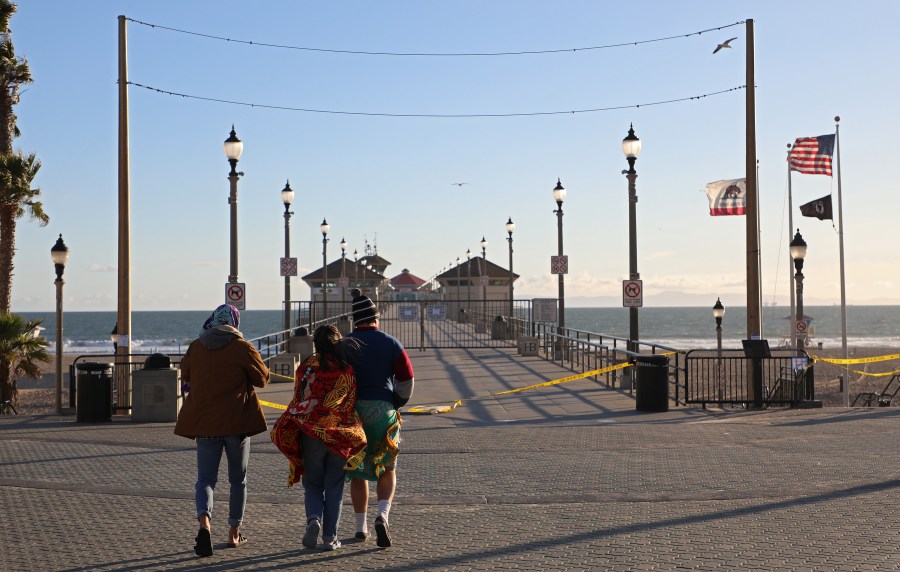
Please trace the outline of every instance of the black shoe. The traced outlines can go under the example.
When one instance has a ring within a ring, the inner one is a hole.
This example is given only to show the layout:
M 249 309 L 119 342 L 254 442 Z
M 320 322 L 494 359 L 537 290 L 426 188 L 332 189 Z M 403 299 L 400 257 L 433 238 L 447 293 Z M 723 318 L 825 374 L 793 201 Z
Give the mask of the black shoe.
M 195 539 L 196 544 L 194 548 L 197 555 L 203 557 L 208 557 L 213 555 L 213 549 L 211 541 L 210 530 L 201 527 L 198 532 L 197 536 Z
M 368 533 L 360 531 L 356 533 L 354 538 L 359 542 L 365 542 L 368 538 Z
M 376 544 L 382 548 L 387 548 L 392 546 L 388 523 L 380 516 L 375 519 L 374 525 L 377 537 Z
M 316 549 L 318 537 L 320 530 L 320 523 L 316 518 L 308 522 L 307 528 L 302 540 L 302 544 L 309 549 Z

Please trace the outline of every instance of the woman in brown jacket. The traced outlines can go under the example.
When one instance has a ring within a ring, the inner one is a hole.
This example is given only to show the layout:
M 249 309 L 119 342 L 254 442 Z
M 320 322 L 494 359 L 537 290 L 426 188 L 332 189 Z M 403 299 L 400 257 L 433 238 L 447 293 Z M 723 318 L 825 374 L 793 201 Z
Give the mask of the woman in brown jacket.
M 249 437 L 267 431 L 266 419 L 253 386 L 263 388 L 269 382 L 269 371 L 257 350 L 245 340 L 238 329 L 240 317 L 235 306 L 225 304 L 218 307 L 204 324 L 199 338 L 191 343 L 181 362 L 182 381 L 189 387 L 189 393 L 180 412 L 175 428 L 175 434 L 196 440 L 198 477 L 195 487 L 195 502 L 200 529 L 196 538 L 195 552 L 200 556 L 211 556 L 213 552 L 210 531 L 210 522 L 213 506 L 213 493 L 223 450 L 227 457 L 230 488 L 229 517 L 230 530 L 228 547 L 238 547 L 247 541 L 240 532 L 246 501 L 247 470 L 249 458 Z

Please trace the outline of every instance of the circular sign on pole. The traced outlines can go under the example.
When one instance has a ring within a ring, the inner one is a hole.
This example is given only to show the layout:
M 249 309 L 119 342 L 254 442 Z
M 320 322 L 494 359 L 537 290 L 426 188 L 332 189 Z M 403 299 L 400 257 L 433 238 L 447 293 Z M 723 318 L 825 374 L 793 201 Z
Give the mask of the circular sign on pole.
M 807 329 L 807 323 L 803 320 L 799 320 L 796 324 L 796 329 L 797 333 L 803 334 L 806 333 Z
M 642 280 L 623 280 L 623 307 L 642 307 Z
M 226 283 L 225 294 L 225 302 L 234 306 L 239 310 L 245 310 L 245 283 Z

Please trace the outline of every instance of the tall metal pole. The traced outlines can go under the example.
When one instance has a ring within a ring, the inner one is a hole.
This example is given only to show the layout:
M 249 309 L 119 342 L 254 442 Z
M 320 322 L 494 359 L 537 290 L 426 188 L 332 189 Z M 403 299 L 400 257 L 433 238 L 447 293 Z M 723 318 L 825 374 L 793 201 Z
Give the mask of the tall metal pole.
M 725 309 L 721 302 L 720 298 L 718 298 L 713 308 L 713 312 L 716 323 L 717 351 L 716 378 L 716 384 L 718 396 L 718 400 L 721 404 L 724 400 L 724 389 L 722 384 L 723 380 L 722 361 L 722 320 L 725 313 Z
M 514 316 L 514 300 L 513 271 L 513 231 L 515 226 L 510 217 L 506 225 L 506 229 L 508 233 L 509 255 L 509 316 L 511 320 Z
M 804 276 L 802 272 L 803 264 L 803 258 L 794 260 L 795 270 L 796 296 L 797 300 L 796 309 L 796 320 L 795 329 L 797 324 L 804 321 L 803 292 L 803 282 Z M 805 349 L 805 335 L 796 335 L 796 348 L 799 352 Z
M 118 15 L 118 85 L 119 101 L 118 134 L 118 284 L 117 324 L 118 338 L 115 363 L 115 372 L 116 386 L 119 391 L 119 405 L 131 405 L 131 386 L 127 368 L 128 356 L 131 352 L 131 296 L 130 273 L 130 163 L 129 138 L 127 40 L 127 18 L 123 15 Z
M 482 295 L 483 307 L 482 320 L 487 320 L 487 298 L 486 296 L 488 279 L 487 276 L 487 271 L 486 250 L 487 242 L 483 236 L 481 243 L 482 249 L 482 258 L 483 268 L 480 273 L 481 275 L 480 279 L 482 283 Z
M 792 194 L 792 179 L 790 165 L 790 151 L 792 146 L 789 142 L 787 145 L 788 153 L 787 151 L 788 185 L 788 237 L 789 243 L 792 238 L 793 227 Z M 795 290 L 796 286 L 793 274 L 789 273 L 790 279 L 790 305 L 791 311 L 789 315 L 792 316 L 796 313 L 796 305 Z M 790 327 L 790 334 L 791 346 L 796 346 L 796 327 Z M 789 269 L 791 268 L 793 260 L 789 254 Z
M 467 290 L 467 313 L 471 308 L 471 252 L 468 248 L 466 253 L 467 259 L 467 271 L 468 275 Z
M 345 260 L 346 248 L 347 244 L 343 237 L 340 244 L 341 250 L 341 305 L 340 314 L 344 314 L 346 311 L 346 287 L 344 283 L 345 275 Z
M 760 322 L 759 249 L 758 218 L 758 204 L 756 162 L 755 89 L 754 24 L 752 19 L 747 19 L 746 24 L 747 47 L 746 52 L 746 152 L 745 162 L 746 184 L 746 224 L 747 330 L 749 339 L 759 338 L 761 334 Z
M 237 159 L 229 159 L 231 169 L 228 177 L 230 189 L 228 202 L 230 206 L 230 270 L 228 280 L 229 284 L 238 282 L 238 233 L 237 210 L 239 172 L 236 171 Z
M 837 181 L 838 216 L 839 254 L 840 276 L 841 308 L 842 355 L 844 359 L 849 359 L 847 339 L 846 296 L 845 283 L 844 260 L 844 239 L 842 209 L 842 203 L 841 180 L 842 174 L 840 160 L 839 125 L 840 117 L 835 115 L 836 143 L 836 156 L 838 176 Z M 849 408 L 849 380 L 841 373 L 841 377 L 843 388 L 843 405 Z
M 323 247 L 322 256 L 323 254 L 323 284 L 322 288 L 323 300 L 323 317 L 326 321 L 328 319 L 327 298 L 328 283 L 327 262 L 327 241 L 328 243 L 327 235 L 329 228 L 329 226 L 324 218 L 320 227 L 323 237 L 322 241 Z
M 562 335 L 562 330 L 565 326 L 565 306 L 564 283 L 564 274 L 559 271 L 558 278 L 558 307 L 559 311 L 558 322 L 559 334 Z M 558 208 L 555 212 L 557 216 L 558 236 L 558 255 L 561 259 L 564 254 L 563 241 L 563 210 L 562 208 L 563 200 L 557 199 L 557 204 Z M 558 180 L 557 188 L 561 188 L 561 182 Z
M 283 329 L 287 330 L 291 328 L 290 287 L 290 275 L 284 276 L 284 320 Z M 285 248 L 285 259 L 290 258 L 290 220 L 292 213 L 290 210 L 291 203 L 284 202 L 285 209 L 284 214 L 285 228 L 284 226 Z
M 461 308 L 460 299 L 461 299 L 460 282 L 460 260 L 458 256 L 456 259 L 456 272 L 457 276 L 456 289 L 456 293 L 455 295 L 457 303 L 457 311 L 456 309 L 457 320 L 459 320 L 459 316 Z
M 56 265 L 57 277 L 55 281 L 56 291 L 56 353 L 55 376 L 56 410 L 57 415 L 62 414 L 62 366 L 63 344 L 63 288 L 64 282 L 62 278 L 62 265 Z

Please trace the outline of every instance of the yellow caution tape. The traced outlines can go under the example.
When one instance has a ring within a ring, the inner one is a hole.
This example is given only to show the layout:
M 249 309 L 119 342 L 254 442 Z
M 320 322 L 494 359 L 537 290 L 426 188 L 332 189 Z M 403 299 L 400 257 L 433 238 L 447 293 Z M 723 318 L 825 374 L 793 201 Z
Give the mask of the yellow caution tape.
M 447 413 L 463 403 L 462 400 L 458 400 L 449 405 L 424 405 L 402 408 L 400 413 L 419 414 L 430 414 Z
M 810 357 L 815 360 L 833 364 L 853 364 L 872 363 L 900 359 L 900 354 L 895 354 L 891 355 L 877 356 L 862 358 L 843 359 L 835 358 L 827 358 L 811 355 Z
M 282 410 L 286 410 L 288 406 L 279 404 L 266 401 L 260 400 L 260 404 L 263 406 Z
M 900 374 L 900 370 L 893 371 L 889 372 L 877 373 L 866 372 L 855 370 L 847 370 L 860 375 L 866 376 L 877 377 L 883 377 L 895 375 Z
M 505 395 L 529 390 L 537 388 L 546 387 L 569 382 L 588 377 L 630 367 L 633 364 L 627 363 L 621 363 L 616 365 L 601 369 L 593 370 L 567 377 L 551 381 L 497 393 L 493 393 L 494 396 Z
M 270 376 L 279 377 L 284 379 L 288 379 L 294 381 L 295 379 L 294 377 L 281 375 L 270 371 Z

